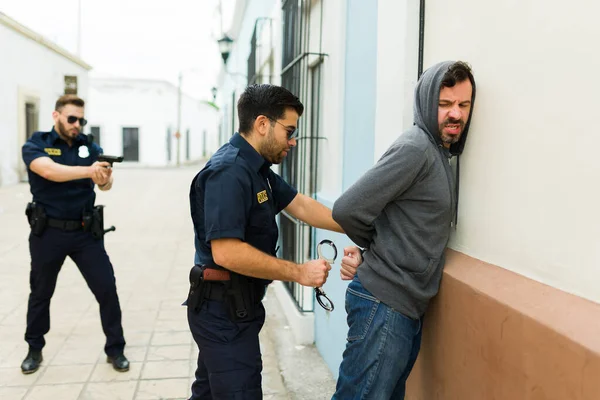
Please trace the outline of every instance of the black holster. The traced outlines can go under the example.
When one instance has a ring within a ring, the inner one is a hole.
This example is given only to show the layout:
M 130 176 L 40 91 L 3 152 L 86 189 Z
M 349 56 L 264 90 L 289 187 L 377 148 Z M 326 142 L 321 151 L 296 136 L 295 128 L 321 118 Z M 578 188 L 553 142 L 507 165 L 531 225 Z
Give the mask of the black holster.
M 189 277 L 190 287 L 187 300 L 187 306 L 197 312 L 201 309 L 204 300 L 206 285 L 202 277 L 205 266 L 195 265 L 190 271 Z
M 231 320 L 238 322 L 248 321 L 255 318 L 255 308 L 260 300 L 256 300 L 256 293 L 255 286 L 250 277 L 231 272 L 231 279 L 227 288 L 225 302 L 228 308 Z
M 44 208 L 34 202 L 29 202 L 27 205 L 25 213 L 27 217 L 32 233 L 37 236 L 41 236 L 45 229 L 47 225 L 47 216 Z
M 192 308 L 196 312 L 200 311 L 203 304 L 206 299 L 218 300 L 223 301 L 229 313 L 231 320 L 237 322 L 249 321 L 255 318 L 255 310 L 256 306 L 262 299 L 263 291 L 259 293 L 252 278 L 229 271 L 231 279 L 226 281 L 205 281 L 203 278 L 204 270 L 210 268 L 204 265 L 195 265 L 190 271 L 189 277 L 190 287 L 187 300 L 187 306 Z
M 103 205 L 98 205 L 93 208 L 91 219 L 91 225 L 89 229 L 91 232 L 94 239 L 98 240 L 102 239 L 105 233 L 104 228 Z M 84 231 L 85 229 L 85 219 L 84 221 Z
M 82 216 L 82 228 L 84 232 L 91 232 L 92 225 L 93 221 L 93 212 L 91 212 L 85 211 Z

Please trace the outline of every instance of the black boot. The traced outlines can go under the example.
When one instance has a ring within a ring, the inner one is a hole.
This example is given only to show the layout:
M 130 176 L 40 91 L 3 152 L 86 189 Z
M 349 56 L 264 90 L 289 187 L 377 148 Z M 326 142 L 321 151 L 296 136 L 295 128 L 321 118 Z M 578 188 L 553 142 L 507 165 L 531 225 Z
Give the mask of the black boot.
M 116 371 L 123 372 L 125 372 L 129 370 L 129 362 L 123 353 L 119 355 L 113 357 L 109 356 L 107 357 L 107 361 L 108 363 L 112 363 L 113 367 Z
M 26 357 L 21 365 L 22 372 L 25 374 L 30 374 L 36 372 L 39 368 L 40 364 L 43 360 L 42 354 L 41 350 L 36 350 L 30 349 Z

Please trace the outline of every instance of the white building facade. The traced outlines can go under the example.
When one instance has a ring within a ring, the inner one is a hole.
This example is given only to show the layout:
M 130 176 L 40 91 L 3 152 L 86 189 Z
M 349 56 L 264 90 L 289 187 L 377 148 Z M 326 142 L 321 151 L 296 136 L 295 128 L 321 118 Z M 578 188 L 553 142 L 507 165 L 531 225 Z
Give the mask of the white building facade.
M 195 99 L 183 93 L 179 96 L 179 89 L 167 81 L 121 78 L 92 78 L 91 83 L 90 96 L 86 113 L 90 126 L 85 130 L 93 135 L 106 154 L 124 156 L 124 164 L 144 166 L 160 166 L 179 165 L 204 159 L 214 152 L 218 144 L 217 129 L 217 109 L 210 103 Z
M 88 72 L 91 66 L 35 32 L 0 12 L 0 54 L 4 55 L 0 70 L 0 143 L 0 185 L 14 184 L 27 178 L 25 167 L 21 157 L 21 147 L 34 131 L 41 130 L 50 130 L 53 125 L 51 114 L 54 109 L 56 100 L 67 91 L 73 92 L 85 99 L 88 93 Z

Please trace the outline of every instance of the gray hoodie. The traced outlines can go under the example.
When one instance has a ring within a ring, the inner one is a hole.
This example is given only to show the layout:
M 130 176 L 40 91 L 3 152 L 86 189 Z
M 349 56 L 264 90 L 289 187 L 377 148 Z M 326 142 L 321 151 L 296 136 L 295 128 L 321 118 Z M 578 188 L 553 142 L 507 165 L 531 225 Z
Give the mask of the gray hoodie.
M 459 141 L 447 149 L 442 145 L 438 125 L 438 107 L 440 87 L 443 76 L 453 62 L 449 61 L 434 65 L 422 75 L 415 90 L 414 117 L 415 125 L 399 137 L 384 154 L 374 167 L 369 170 L 336 201 L 333 207 L 333 217 L 357 245 L 365 248 L 364 261 L 358 269 L 358 276 L 363 286 L 382 302 L 411 318 L 418 318 L 423 315 L 431 298 L 438 293 L 444 262 L 444 255 L 457 205 L 456 183 L 449 161 L 451 155 L 459 155 L 464 147 L 470 121 L 470 116 Z M 473 86 L 473 102 L 476 94 Z

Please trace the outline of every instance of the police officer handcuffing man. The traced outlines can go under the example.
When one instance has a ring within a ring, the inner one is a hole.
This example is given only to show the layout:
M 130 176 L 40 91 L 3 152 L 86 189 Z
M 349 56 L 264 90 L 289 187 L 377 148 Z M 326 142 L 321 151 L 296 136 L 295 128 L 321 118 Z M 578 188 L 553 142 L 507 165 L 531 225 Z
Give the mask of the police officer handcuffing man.
M 265 311 L 261 301 L 271 280 L 294 281 L 308 287 L 320 287 L 326 280 L 331 267 L 327 261 L 321 259 L 299 264 L 275 258 L 278 229 L 275 217 L 282 210 L 314 227 L 343 232 L 339 225 L 332 219 L 331 210 L 309 197 L 299 193 L 270 169 L 272 164 L 279 164 L 296 144 L 297 124 L 305 108 L 297 97 L 284 88 L 266 84 L 248 86 L 240 98 L 238 104 L 239 130 L 230 141 L 218 150 L 192 181 L 190 192 L 191 214 L 196 235 L 196 260 L 200 262 L 190 272 L 191 287 L 187 302 L 189 327 L 199 348 L 199 353 L 191 400 L 225 399 L 248 400 L 262 399 L 261 377 L 262 363 L 259 342 L 259 334 L 265 319 Z
M 104 247 L 103 234 L 102 208 L 94 206 L 96 196 L 94 190 L 96 184 L 100 190 L 110 190 L 113 180 L 111 163 L 96 161 L 103 150 L 81 131 L 87 122 L 84 118 L 84 101 L 73 94 L 58 98 L 53 114 L 54 126 L 50 132 L 35 132 L 22 148 L 23 159 L 27 167 L 33 202 L 28 204 L 26 213 L 31 227 L 29 240 L 31 259 L 30 288 L 25 339 L 29 346 L 29 351 L 21 366 L 22 372 L 28 374 L 37 371 L 43 359 L 42 350 L 45 344 L 44 336 L 50 329 L 49 305 L 56 286 L 58 274 L 67 255 L 75 262 L 99 304 L 102 327 L 106 337 L 105 352 L 108 360 L 117 371 L 128 371 L 129 363 L 124 354 L 125 343 L 121 321 L 121 312 L 113 268 Z

